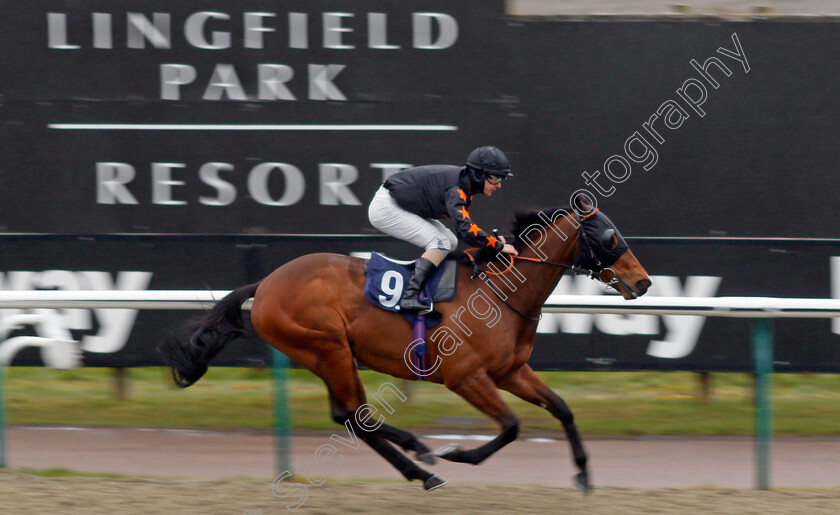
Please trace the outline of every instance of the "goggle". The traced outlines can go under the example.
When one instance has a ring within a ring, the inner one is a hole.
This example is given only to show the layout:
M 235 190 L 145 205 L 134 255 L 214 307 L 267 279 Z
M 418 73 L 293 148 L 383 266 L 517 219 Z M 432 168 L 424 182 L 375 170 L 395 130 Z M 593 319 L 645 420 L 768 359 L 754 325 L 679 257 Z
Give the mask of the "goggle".
M 488 175 L 487 174 L 486 179 L 490 184 L 495 185 L 499 184 L 508 177 L 506 176 L 492 175 Z

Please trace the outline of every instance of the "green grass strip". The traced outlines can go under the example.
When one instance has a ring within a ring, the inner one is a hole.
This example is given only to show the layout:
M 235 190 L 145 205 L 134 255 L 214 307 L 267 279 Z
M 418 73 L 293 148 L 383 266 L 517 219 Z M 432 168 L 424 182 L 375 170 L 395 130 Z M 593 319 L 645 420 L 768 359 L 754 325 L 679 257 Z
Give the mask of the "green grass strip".
M 270 429 L 275 421 L 271 370 L 214 367 L 193 387 L 184 390 L 173 387 L 168 369 L 150 367 L 129 369 L 128 400 L 116 399 L 112 369 L 88 368 L 66 371 L 32 367 L 13 367 L 6 369 L 5 388 L 7 423 L 19 425 L 27 424 Z M 539 375 L 573 408 L 580 431 L 588 434 L 615 435 L 752 435 L 754 430 L 753 381 L 749 374 L 712 374 L 710 400 L 703 400 L 697 373 L 577 372 L 544 372 Z M 773 376 L 773 400 L 775 435 L 840 436 L 840 376 L 815 374 L 777 374 Z M 387 397 L 396 411 L 392 414 L 382 411 L 387 423 L 407 429 L 434 431 L 496 431 L 496 424 L 441 385 L 404 382 L 370 371 L 360 373 L 370 397 L 384 382 L 391 382 L 410 398 L 405 404 L 392 396 Z M 289 370 L 287 389 L 293 430 L 333 430 L 324 383 L 305 370 Z M 560 433 L 561 425 L 544 410 L 503 392 L 503 396 L 522 422 L 523 433 Z

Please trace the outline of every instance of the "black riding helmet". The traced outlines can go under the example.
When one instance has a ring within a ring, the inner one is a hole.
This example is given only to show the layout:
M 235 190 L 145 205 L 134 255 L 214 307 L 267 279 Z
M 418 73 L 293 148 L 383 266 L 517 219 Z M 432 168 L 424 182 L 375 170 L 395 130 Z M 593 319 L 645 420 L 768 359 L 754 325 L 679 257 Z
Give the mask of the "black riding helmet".
M 477 148 L 470 153 L 467 159 L 467 168 L 471 181 L 477 184 L 483 184 L 487 175 L 494 175 L 502 177 L 508 177 L 513 176 L 509 161 L 501 150 L 493 146 L 485 146 Z

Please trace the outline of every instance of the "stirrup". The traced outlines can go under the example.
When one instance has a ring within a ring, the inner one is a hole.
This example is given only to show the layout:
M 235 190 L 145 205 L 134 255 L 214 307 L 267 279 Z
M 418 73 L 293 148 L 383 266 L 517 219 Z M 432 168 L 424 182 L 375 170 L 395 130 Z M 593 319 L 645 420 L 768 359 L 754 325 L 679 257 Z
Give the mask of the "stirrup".
M 416 314 L 420 315 L 424 316 L 435 312 L 433 299 L 429 298 L 430 305 L 426 309 L 420 310 Z M 419 301 L 419 296 L 418 299 Z
M 404 308 L 399 304 L 396 305 L 399 311 L 415 312 L 419 315 L 426 315 L 434 311 L 434 303 L 430 298 L 430 305 L 427 306 L 421 302 L 418 297 L 418 301 L 423 307 L 416 309 L 410 309 Z

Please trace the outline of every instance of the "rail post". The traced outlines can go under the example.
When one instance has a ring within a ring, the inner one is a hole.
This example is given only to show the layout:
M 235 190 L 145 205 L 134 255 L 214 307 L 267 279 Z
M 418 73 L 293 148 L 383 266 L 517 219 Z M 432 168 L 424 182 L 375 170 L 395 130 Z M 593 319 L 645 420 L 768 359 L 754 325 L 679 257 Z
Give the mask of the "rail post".
M 755 389 L 756 425 L 755 429 L 756 441 L 757 488 L 763 490 L 769 490 L 772 435 L 773 431 L 772 422 L 772 402 L 771 395 L 773 364 L 773 318 L 758 318 L 753 321 L 752 333 L 754 362 L 755 366 Z
M 272 346 L 271 355 L 274 389 L 274 407 L 275 419 L 274 426 L 276 453 L 277 474 L 281 474 L 285 471 L 290 470 L 290 455 L 291 451 L 290 438 L 290 414 L 287 389 L 288 377 L 288 358 Z
M 0 362 L 0 468 L 6 468 L 5 424 L 5 405 L 3 395 L 4 381 L 5 365 Z

